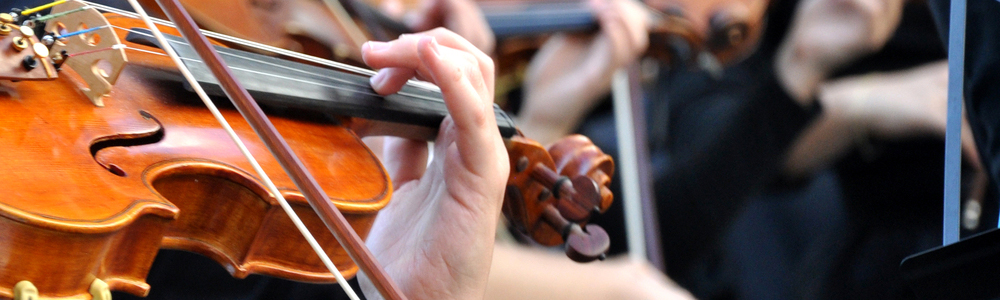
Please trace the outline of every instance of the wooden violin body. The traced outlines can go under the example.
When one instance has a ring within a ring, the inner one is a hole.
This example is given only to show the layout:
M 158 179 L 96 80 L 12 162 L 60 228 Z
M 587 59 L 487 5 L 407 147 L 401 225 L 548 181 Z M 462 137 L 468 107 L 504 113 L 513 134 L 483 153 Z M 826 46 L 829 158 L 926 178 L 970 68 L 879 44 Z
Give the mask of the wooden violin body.
M 12 297 L 11 286 L 22 280 L 29 280 L 50 297 L 80 297 L 96 277 L 106 281 L 112 288 L 144 296 L 150 287 L 143 281 L 159 247 L 197 252 L 219 261 L 238 278 L 254 273 L 312 282 L 330 282 L 334 280 L 257 178 L 246 171 L 252 168 L 201 104 L 189 102 L 193 96 L 177 84 L 158 82 L 155 73 L 176 69 L 164 56 L 129 50 L 129 60 L 103 107 L 95 107 L 80 91 L 79 85 L 68 75 L 52 81 L 0 81 L 0 110 L 10 114 L 0 122 L 4 129 L 0 142 L 11 148 L 0 155 L 6 177 L 0 180 L 0 190 L 6 191 L 0 209 L 0 253 L 4 253 L 3 275 L 0 279 L 0 296 Z M 359 234 L 366 235 L 378 210 L 388 202 L 392 193 L 390 181 L 378 160 L 349 128 L 330 123 L 285 117 L 271 118 Z M 345 254 L 246 123 L 232 109 L 223 111 L 231 124 L 281 190 L 347 277 L 358 269 Z M 109 17 L 110 22 L 129 29 L 131 19 Z M 50 280 L 57 271 L 59 280 Z
M 106 57 L 101 50 L 68 57 L 83 63 L 72 66 L 68 61 L 58 73 L 39 47 L 14 48 L 14 37 L 30 40 L 29 45 L 41 45 L 39 39 L 18 32 L 0 39 L 0 111 L 9 115 L 0 121 L 0 143 L 9 147 L 0 155 L 1 167 L 0 235 L 0 298 L 16 297 L 19 283 L 31 282 L 43 298 L 91 299 L 94 285 L 106 283 L 108 288 L 145 296 L 151 287 L 144 280 L 158 249 L 177 249 L 200 253 L 220 263 L 236 277 L 260 274 L 307 282 L 334 282 L 334 276 L 328 272 L 265 188 L 248 163 L 205 108 L 180 83 L 168 79 L 178 70 L 159 49 L 117 39 L 126 35 L 124 28 L 143 27 L 137 20 L 117 15 L 106 15 L 116 34 L 103 31 L 66 38 L 98 48 L 119 43 L 127 47 L 128 62 L 106 66 L 104 60 L 85 60 L 90 56 Z M 391 182 L 380 162 L 360 140 L 359 133 L 393 132 L 367 120 L 276 108 L 269 118 L 361 238 L 367 235 L 376 214 L 392 198 Z M 562 211 L 591 209 L 588 205 L 605 209 L 611 198 L 602 179 L 610 176 L 614 165 L 599 150 L 563 151 L 554 161 L 540 145 L 515 136 L 510 149 L 531 155 L 521 160 L 535 167 L 513 176 L 530 176 L 541 171 L 575 178 L 570 182 L 522 178 L 511 185 L 537 195 L 546 189 L 566 190 L 560 196 L 535 199 L 522 213 L 529 219 L 521 228 L 546 228 L 544 244 L 561 245 L 567 238 L 580 244 L 572 249 L 597 249 L 577 227 L 573 234 L 563 233 L 574 224 L 585 222 L 588 216 L 573 215 L 569 223 L 556 212 L 538 218 L 550 206 Z M 233 109 L 221 111 L 279 189 L 343 274 L 351 277 L 358 269 L 251 129 Z M 62 20 L 59 32 L 98 26 Z M 92 97 L 102 79 L 114 83 L 108 94 Z M 601 253 L 583 251 L 581 258 L 592 259 Z M 579 137 L 565 144 L 578 149 Z M 161 31 L 176 34 L 176 30 L 160 26 Z M 576 182 L 585 182 L 584 187 L 573 189 Z M 38 64 L 28 67 L 29 57 Z M 395 132 L 410 130 L 401 125 Z

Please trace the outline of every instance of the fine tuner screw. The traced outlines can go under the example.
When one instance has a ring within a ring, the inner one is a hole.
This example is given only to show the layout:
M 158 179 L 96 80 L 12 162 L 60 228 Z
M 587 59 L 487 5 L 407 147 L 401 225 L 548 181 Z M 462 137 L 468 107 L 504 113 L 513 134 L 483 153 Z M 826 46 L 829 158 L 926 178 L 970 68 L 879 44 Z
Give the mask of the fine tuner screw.
M 26 55 L 22 61 L 22 66 L 28 71 L 30 71 L 37 67 L 37 65 L 38 61 L 32 56 L 30 55 Z

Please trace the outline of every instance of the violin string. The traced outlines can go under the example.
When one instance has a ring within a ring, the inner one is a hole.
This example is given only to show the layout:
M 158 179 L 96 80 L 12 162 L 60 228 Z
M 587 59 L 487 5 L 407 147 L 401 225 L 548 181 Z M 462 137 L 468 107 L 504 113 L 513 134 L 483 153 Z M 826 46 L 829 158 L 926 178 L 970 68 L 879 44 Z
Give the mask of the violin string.
M 294 58 L 339 70 L 353 73 L 365 76 L 374 76 L 376 72 L 371 70 L 329 60 L 284 49 L 214 32 L 206 30 L 199 30 L 206 36 L 215 39 L 229 42 L 249 48 L 262 50 L 276 54 Z M 84 0 L 81 1 L 100 10 L 114 13 L 134 18 L 138 18 L 136 13 Z M 440 88 L 433 84 L 423 81 L 412 79 L 408 81 L 408 85 L 426 90 L 440 92 Z M 155 18 L 151 18 L 155 24 L 173 27 L 173 23 L 168 21 Z
M 67 0 L 58 0 L 53 2 L 25 10 L 21 12 L 21 15 L 26 16 L 39 11 L 58 5 L 67 2 Z
M 181 61 L 180 57 L 168 46 L 162 48 L 168 54 L 195 91 L 249 162 L 268 190 L 278 200 L 279 204 L 308 242 L 311 248 L 315 251 L 329 271 L 335 276 L 337 281 L 352 300 L 358 300 L 359 298 L 321 247 L 290 206 L 282 194 L 270 179 L 259 164 L 224 118 L 217 108 Z M 162 45 L 168 45 L 166 40 L 136 0 L 128 0 L 139 15 Z
M 336 85 L 332 85 L 324 83 L 297 78 L 283 76 L 239 67 L 229 66 L 230 69 L 260 75 L 273 77 L 285 81 L 295 81 L 312 85 L 326 87 L 336 89 L 344 89 L 344 88 Z M 161 56 L 168 56 L 168 55 L 138 48 L 125 46 L 126 49 L 138 51 Z M 183 57 L 181 59 L 188 62 L 201 63 L 201 61 L 199 60 Z M 371 93 L 359 89 L 354 91 L 355 92 L 364 93 L 370 95 L 377 96 L 377 94 Z M 343 81 L 345 84 L 356 85 L 358 84 Z M 100 50 L 93 50 L 95 51 L 108 50 L 106 49 L 102 49 Z
M 128 48 L 130 48 L 123 44 L 116 44 L 109 47 L 93 50 L 83 51 L 75 53 L 67 54 L 66 53 L 66 58 L 75 57 L 98 52 Z
M 90 6 L 84 6 L 68 11 L 54 14 L 50 14 L 43 16 L 38 16 L 29 18 L 29 20 L 33 20 L 37 22 L 44 22 L 50 19 L 56 18 L 67 15 L 82 11 L 91 8 Z
M 149 37 L 155 37 L 149 34 L 114 25 L 106 25 L 82 30 L 75 32 L 54 36 L 57 38 L 63 38 L 71 36 L 91 32 L 109 26 L 128 32 Z M 324 76 L 321 74 L 314 73 L 299 69 L 241 56 L 224 53 L 219 53 L 222 55 L 235 57 L 288 70 L 290 71 L 303 73 L 316 76 Z M 348 68 L 355 68 L 364 73 L 358 75 L 373 75 L 374 71 L 347 65 L 342 65 Z M 43 17 L 49 19 L 63 15 L 67 13 L 82 10 L 76 9 L 74 10 L 58 14 L 52 14 L 39 18 L 40 21 Z M 98 9 L 119 10 L 111 12 L 119 13 L 126 12 L 122 10 L 114 9 L 110 7 L 104 7 L 99 4 L 94 4 Z M 155 23 L 163 25 L 172 26 L 172 23 L 152 18 Z M 358 86 L 359 84 L 335 78 L 331 78 L 345 84 Z M 109 49 L 100 49 L 81 53 L 73 54 L 78 55 L 101 51 Z M 199 60 L 185 58 L 181 58 L 192 62 L 203 63 Z M 332 67 L 339 68 L 343 68 L 337 63 L 331 61 Z M 144 51 L 152 54 L 165 55 L 161 53 L 157 53 L 150 51 Z M 184 42 L 174 42 L 183 45 L 191 46 Z M 281 78 L 285 77 L 270 74 L 263 74 Z M 133 13 L 129 13 L 129 17 L 137 18 Z M 407 96 L 422 97 L 417 95 L 409 95 Z M 130 49 L 137 49 L 133 47 L 126 47 Z M 327 87 L 336 88 L 332 86 L 326 85 Z M 204 34 L 209 32 L 202 30 Z M 377 94 L 367 93 L 369 95 L 375 95 Z M 88 5 L 82 8 L 89 8 Z M 349 72 L 355 70 L 345 70 Z
M 261 64 L 294 72 L 325 78 L 336 81 L 341 84 L 356 87 L 351 91 L 370 96 L 380 97 L 381 95 L 371 92 L 367 82 L 361 83 L 328 76 L 321 74 L 307 71 L 302 69 L 274 63 L 253 58 L 224 52 L 218 52 L 222 56 L 227 56 L 250 61 Z M 295 81 L 322 86 L 333 89 L 344 89 L 342 86 L 332 85 L 326 83 L 311 81 L 248 69 L 230 66 L 231 69 L 243 71 L 260 75 L 274 77 L 278 79 Z M 440 99 L 429 96 L 400 91 L 397 94 L 408 97 L 428 101 L 435 101 L 440 102 Z M 112 25 L 112 27 L 136 34 L 151 37 L 149 33 L 135 31 L 130 29 Z M 203 63 L 201 60 L 183 57 L 181 57 L 182 60 L 194 63 Z M 142 52 L 165 56 L 165 54 L 151 51 L 144 51 Z M 171 43 L 183 45 L 190 45 L 179 41 Z M 131 46 L 126 48 L 140 50 Z
M 84 34 L 98 30 L 104 28 L 110 27 L 110 25 L 102 25 L 104 26 L 100 26 L 81 30 L 64 34 L 61 34 L 57 33 L 52 36 L 57 39 L 61 39 L 77 35 Z

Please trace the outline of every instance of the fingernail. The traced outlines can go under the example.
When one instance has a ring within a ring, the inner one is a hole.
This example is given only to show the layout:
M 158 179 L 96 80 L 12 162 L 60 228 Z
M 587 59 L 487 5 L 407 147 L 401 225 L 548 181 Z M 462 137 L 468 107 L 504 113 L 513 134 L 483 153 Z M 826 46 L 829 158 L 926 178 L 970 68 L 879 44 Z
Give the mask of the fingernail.
M 373 41 L 368 41 L 366 43 L 370 49 L 370 51 L 377 52 L 389 48 L 389 44 L 387 42 Z
M 370 83 L 373 89 L 375 90 L 379 90 L 383 86 L 385 81 L 387 77 L 386 72 L 387 74 L 387 69 L 382 69 L 384 70 L 381 70 L 375 75 L 370 78 Z
M 430 40 L 426 43 L 428 43 L 428 47 L 432 54 L 436 57 L 440 57 L 440 54 L 438 50 L 438 43 L 437 43 L 435 38 L 431 37 L 427 37 L 425 38 Z

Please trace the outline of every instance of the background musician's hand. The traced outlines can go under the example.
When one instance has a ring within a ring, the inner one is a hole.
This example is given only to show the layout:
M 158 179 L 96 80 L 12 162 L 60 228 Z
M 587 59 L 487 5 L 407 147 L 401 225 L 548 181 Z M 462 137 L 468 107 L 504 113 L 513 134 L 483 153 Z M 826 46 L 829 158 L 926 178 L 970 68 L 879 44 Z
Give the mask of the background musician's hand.
M 823 84 L 819 90 L 818 97 L 824 108 L 822 117 L 801 136 L 786 161 L 786 174 L 794 176 L 803 176 L 827 167 L 849 150 L 862 145 L 857 142 L 867 142 L 871 138 L 893 140 L 924 136 L 944 137 L 946 127 L 948 62 L 942 61 L 902 71 L 870 74 L 845 78 Z M 978 162 L 979 158 L 967 119 L 963 119 L 963 133 L 961 139 L 963 153 L 969 161 Z
M 519 125 L 526 135 L 545 145 L 573 130 L 587 113 L 591 111 L 610 90 L 611 75 L 617 70 L 635 61 L 648 47 L 647 14 L 639 4 L 630 0 L 591 0 L 590 5 L 598 19 L 601 30 L 598 34 L 581 35 L 557 34 L 547 41 L 532 60 L 524 82 L 524 102 L 519 116 Z
M 497 127 L 493 112 L 494 72 L 492 59 L 456 34 L 443 29 L 436 29 L 425 33 L 402 36 L 397 40 L 386 43 L 370 42 L 363 47 L 363 56 L 366 63 L 381 70 L 372 79 L 373 88 L 381 94 L 397 93 L 406 80 L 415 76 L 439 85 L 451 116 L 445 118 L 435 142 L 433 160 L 427 165 L 428 148 L 426 142 L 398 139 L 387 139 L 383 161 L 393 180 L 395 191 L 392 201 L 380 212 L 366 241 L 368 246 L 406 295 L 412 299 L 475 299 L 483 296 L 491 262 L 494 236 L 509 170 L 508 156 Z M 367 277 L 359 275 L 366 296 L 376 295 Z
M 382 3 L 383 10 L 392 15 L 403 17 L 405 24 L 415 31 L 424 31 L 439 27 L 447 28 L 463 37 L 485 53 L 492 53 L 495 46 L 495 38 L 491 29 L 487 23 L 482 11 L 476 3 L 471 0 L 422 0 L 416 10 L 408 13 L 403 13 L 401 0 L 387 0 Z
M 803 104 L 810 103 L 820 83 L 838 69 L 860 57 L 881 49 L 892 35 L 899 23 L 902 14 L 903 0 L 809 0 L 799 3 L 792 26 L 778 53 L 776 61 L 777 74 L 791 95 Z

